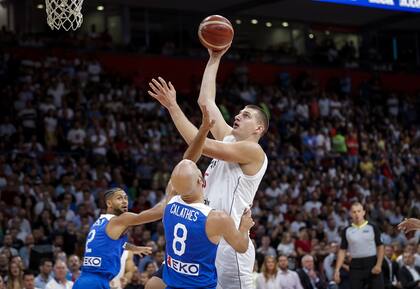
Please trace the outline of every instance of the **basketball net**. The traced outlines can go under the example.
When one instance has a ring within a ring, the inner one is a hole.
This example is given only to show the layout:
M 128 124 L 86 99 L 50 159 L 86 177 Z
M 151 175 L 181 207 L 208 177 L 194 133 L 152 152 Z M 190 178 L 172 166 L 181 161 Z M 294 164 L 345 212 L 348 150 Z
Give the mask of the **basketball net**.
M 67 31 L 72 30 L 78 29 L 81 25 L 83 20 L 83 16 L 81 11 L 83 0 L 45 0 L 46 2 L 47 22 L 52 30 L 56 29 L 58 30 L 62 28 Z

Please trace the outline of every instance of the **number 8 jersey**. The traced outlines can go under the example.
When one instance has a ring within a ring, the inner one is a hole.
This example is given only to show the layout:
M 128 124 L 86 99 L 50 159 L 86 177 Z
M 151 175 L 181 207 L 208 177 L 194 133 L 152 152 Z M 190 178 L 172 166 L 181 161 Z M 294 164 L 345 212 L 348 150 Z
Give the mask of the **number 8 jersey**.
M 208 239 L 206 231 L 206 223 L 207 217 L 212 209 L 201 203 L 196 203 L 188 204 L 183 201 L 180 196 L 175 196 L 169 202 L 165 209 L 163 220 L 166 242 L 166 261 L 163 270 L 163 278 L 168 288 L 182 288 L 186 289 L 199 288 L 216 288 L 217 282 L 217 275 L 215 265 L 215 260 L 217 249 L 217 245 L 213 243 Z
M 119 239 L 114 240 L 109 237 L 106 232 L 106 227 L 110 219 L 116 216 L 111 214 L 102 214 L 91 227 L 86 241 L 85 252 L 82 264 L 82 272 L 98 274 L 103 276 L 109 280 L 111 280 L 119 273 L 121 264 L 121 257 L 124 250 L 124 246 L 127 241 L 127 235 L 122 235 Z

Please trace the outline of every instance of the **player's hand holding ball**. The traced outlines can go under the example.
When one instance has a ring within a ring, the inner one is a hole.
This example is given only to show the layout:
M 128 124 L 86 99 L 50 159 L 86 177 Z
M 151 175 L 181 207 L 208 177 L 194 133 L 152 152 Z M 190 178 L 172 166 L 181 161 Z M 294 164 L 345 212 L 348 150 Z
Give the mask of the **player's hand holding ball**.
M 245 209 L 243 214 L 241 218 L 241 222 L 239 228 L 240 231 L 245 232 L 245 231 L 248 232 L 255 224 L 252 218 L 251 214 L 251 210 L 248 208 L 246 209 Z

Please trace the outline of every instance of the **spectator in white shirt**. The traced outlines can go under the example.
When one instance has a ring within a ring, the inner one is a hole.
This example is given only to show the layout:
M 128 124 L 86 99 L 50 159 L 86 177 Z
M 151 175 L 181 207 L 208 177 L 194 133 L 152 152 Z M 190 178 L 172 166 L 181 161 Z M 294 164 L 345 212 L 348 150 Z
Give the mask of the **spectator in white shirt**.
M 295 257 L 297 255 L 295 250 L 295 246 L 292 238 L 290 233 L 288 232 L 284 232 L 283 235 L 282 239 L 277 248 L 278 254 L 281 255 L 291 256 Z
M 54 267 L 54 278 L 49 281 L 46 286 L 45 289 L 71 289 L 73 286 L 73 282 L 68 280 L 67 280 L 66 276 L 67 272 L 67 266 L 65 262 L 61 260 L 56 260 Z
M 278 289 L 279 287 L 278 283 L 277 274 L 278 270 L 275 257 L 271 256 L 266 256 L 263 263 L 261 271 L 257 278 L 257 284 L 256 288 L 259 289 Z
M 35 286 L 41 289 L 45 289 L 46 288 L 46 284 L 51 280 L 52 280 L 51 272 L 52 270 L 52 261 L 48 259 L 42 259 L 40 263 L 40 268 L 39 266 L 40 272 L 40 273 L 35 279 Z
M 278 283 L 278 288 L 297 289 L 303 289 L 298 274 L 294 271 L 289 270 L 288 267 L 288 257 L 284 255 L 280 255 L 278 258 L 278 266 L 280 270 L 279 270 L 277 275 Z
M 263 236 L 261 242 L 261 246 L 257 249 L 257 253 L 261 254 L 265 256 L 276 256 L 276 252 L 274 248 L 270 246 L 271 240 L 269 236 Z
M 278 185 L 277 180 L 272 180 L 269 187 L 265 190 L 265 195 L 271 198 L 277 198 L 282 192 Z

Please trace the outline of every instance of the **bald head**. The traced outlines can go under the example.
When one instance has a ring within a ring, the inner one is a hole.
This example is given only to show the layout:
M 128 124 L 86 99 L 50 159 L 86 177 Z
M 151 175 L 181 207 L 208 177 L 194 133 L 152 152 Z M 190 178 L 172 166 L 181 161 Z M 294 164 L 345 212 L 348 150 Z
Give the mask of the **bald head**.
M 196 164 L 189 160 L 185 159 L 178 163 L 174 169 L 172 173 L 171 179 L 171 183 L 175 191 L 181 195 L 186 195 L 194 193 L 200 183 L 201 177 L 201 173 Z

